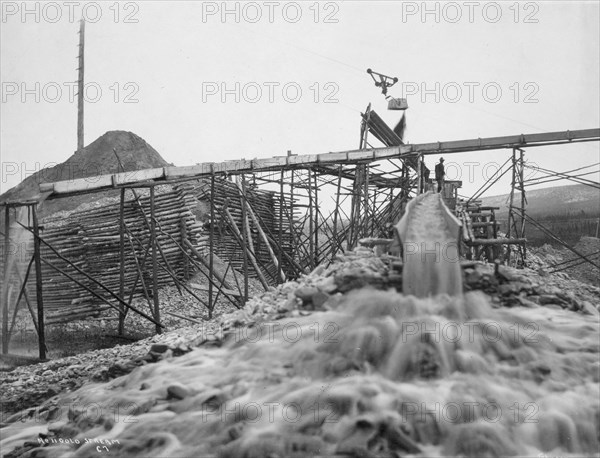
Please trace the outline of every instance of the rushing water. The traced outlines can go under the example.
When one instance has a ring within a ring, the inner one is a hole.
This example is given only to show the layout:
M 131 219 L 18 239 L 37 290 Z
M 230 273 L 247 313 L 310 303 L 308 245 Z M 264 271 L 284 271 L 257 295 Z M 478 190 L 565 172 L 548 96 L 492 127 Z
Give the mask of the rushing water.
M 166 457 L 216 455 L 226 457 L 312 456 L 346 453 L 351 456 L 442 456 L 494 457 L 511 456 L 598 455 L 599 441 L 598 321 L 571 312 L 534 308 L 493 309 L 482 293 L 468 293 L 460 298 L 443 295 L 421 299 L 396 293 L 366 289 L 348 294 L 328 311 L 237 330 L 222 348 L 197 349 L 186 355 L 143 367 L 107 384 L 94 384 L 62 397 L 51 425 L 34 419 L 2 428 L 2 448 L 5 452 L 51 427 L 60 439 L 78 440 L 81 445 L 57 444 L 38 451 L 35 456 L 98 456 L 100 446 L 104 456 Z M 104 439 L 103 446 L 91 439 Z
M 403 291 L 407 294 L 411 294 L 420 297 L 439 294 L 448 294 L 453 296 L 462 294 L 462 279 L 459 261 L 459 253 L 457 235 L 459 234 L 450 227 L 449 221 L 454 220 L 445 207 L 440 194 L 429 192 L 415 198 L 409 205 L 409 209 L 400 223 L 403 227 L 401 236 L 402 240 L 404 268 L 403 273 Z M 458 228 L 458 220 L 454 224 Z

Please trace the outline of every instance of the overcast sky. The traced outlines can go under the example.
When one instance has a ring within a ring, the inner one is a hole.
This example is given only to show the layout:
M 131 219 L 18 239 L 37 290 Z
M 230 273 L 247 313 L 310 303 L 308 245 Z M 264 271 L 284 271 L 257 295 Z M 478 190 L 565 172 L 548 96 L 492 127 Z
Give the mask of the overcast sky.
M 1 114 L 2 193 L 36 169 L 66 160 L 76 149 L 76 102 L 70 85 L 77 77 L 78 18 L 86 17 L 86 70 L 85 145 L 110 130 L 130 130 L 143 138 L 176 166 L 231 159 L 284 155 L 288 149 L 298 154 L 348 150 L 358 148 L 360 115 L 369 102 L 392 127 L 399 118 L 399 112 L 387 111 L 385 100 L 366 72 L 367 68 L 400 78 L 389 94 L 409 99 L 407 141 L 415 143 L 596 127 L 600 126 L 599 2 L 407 2 L 403 1 L 271 2 L 84 2 L 26 3 L 2 1 L 1 46 L 2 109 Z M 597 142 L 573 146 L 532 148 L 526 151 L 527 159 L 550 169 L 565 171 L 600 161 Z M 450 177 L 464 180 L 463 194 L 469 195 L 482 184 L 486 162 L 502 163 L 508 156 L 508 150 L 455 155 L 446 160 L 461 164 L 462 174 L 453 170 Z M 480 162 L 469 178 L 464 162 Z M 491 194 L 508 192 L 505 180 Z M 426 158 L 432 168 L 436 156 Z

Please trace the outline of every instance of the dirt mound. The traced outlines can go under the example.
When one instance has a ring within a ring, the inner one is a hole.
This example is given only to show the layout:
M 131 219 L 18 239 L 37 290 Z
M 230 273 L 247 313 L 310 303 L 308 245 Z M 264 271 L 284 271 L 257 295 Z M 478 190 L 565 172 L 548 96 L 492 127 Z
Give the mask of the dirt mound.
M 19 184 L 0 196 L 0 202 L 28 199 L 39 195 L 39 187 L 40 183 L 68 180 L 118 172 L 122 171 L 114 151 L 115 149 L 125 171 L 129 171 L 168 166 L 168 162 L 164 160 L 158 152 L 142 138 L 131 132 L 121 131 L 109 131 L 87 146 L 83 150 L 76 152 L 64 162 L 53 167 L 46 168 L 28 177 Z M 99 199 L 116 193 L 113 191 L 45 202 L 42 209 L 42 214 L 46 216 L 57 211 L 73 209 L 83 203 Z

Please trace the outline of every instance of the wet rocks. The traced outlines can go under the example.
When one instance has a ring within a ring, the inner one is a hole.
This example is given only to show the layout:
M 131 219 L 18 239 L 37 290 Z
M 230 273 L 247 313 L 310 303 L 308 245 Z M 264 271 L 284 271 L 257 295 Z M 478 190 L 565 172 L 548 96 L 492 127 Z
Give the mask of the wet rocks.
M 169 348 L 169 346 L 165 344 L 153 344 L 150 348 L 150 352 L 152 353 L 161 354 L 166 352 Z
M 597 317 L 600 316 L 600 312 L 597 307 L 596 307 L 591 303 L 588 301 L 583 301 L 581 304 L 581 309 L 584 314 L 593 316 Z
M 293 294 L 302 301 L 303 308 L 321 309 L 328 299 L 329 299 L 330 295 L 322 291 L 318 288 L 313 286 L 305 286 L 297 289 Z
M 517 295 L 521 292 L 528 293 L 532 291 L 531 284 L 529 283 L 525 283 L 520 281 L 511 282 L 499 285 L 498 286 L 497 290 L 499 294 L 504 296 L 513 295 Z
M 191 350 L 187 343 L 208 332 L 206 328 L 183 328 L 178 330 L 155 336 L 130 344 L 102 350 L 98 350 L 70 357 L 53 360 L 29 366 L 21 366 L 10 372 L 0 372 L 1 397 L 0 401 L 2 414 L 1 423 L 14 414 L 30 407 L 38 405 L 58 394 L 78 388 L 89 381 L 104 382 L 129 373 L 139 366 L 152 363 L 165 358 L 176 357 Z
M 167 400 L 181 400 L 186 398 L 190 393 L 189 389 L 181 384 L 177 383 L 175 384 L 171 384 L 167 389 Z
M 338 291 L 345 293 L 354 289 L 359 289 L 367 286 L 371 286 L 382 290 L 384 286 L 384 282 L 381 274 L 361 268 L 350 268 L 338 273 L 335 277 L 335 281 Z
M 562 306 L 566 306 L 566 304 L 563 300 L 558 297 L 554 295 L 548 294 L 543 294 L 539 296 L 538 297 L 538 301 L 540 305 L 545 305 L 554 304 Z
M 478 263 L 463 268 L 463 279 L 466 290 L 481 290 L 491 295 L 493 300 L 498 297 L 501 305 L 506 307 L 521 306 L 533 308 L 540 306 L 556 309 L 562 309 L 594 315 L 599 311 L 592 303 L 585 307 L 583 303 L 592 297 L 600 304 L 600 289 L 588 284 L 581 283 L 577 280 L 555 275 L 542 276 L 532 269 L 516 269 L 501 265 L 495 267 L 490 264 Z
M 471 267 L 463 269 L 463 286 L 466 291 L 479 290 L 490 293 L 497 293 L 497 288 L 500 283 L 494 272 L 494 266 L 487 264 L 479 263 Z
M 518 300 L 520 304 L 521 305 L 528 308 L 535 308 L 539 307 L 539 304 L 522 296 L 520 296 L 519 295 Z
M 308 302 L 312 301 L 312 296 L 316 294 L 320 291 L 315 287 L 309 286 L 304 286 L 299 288 L 294 292 L 295 296 L 302 300 L 304 302 Z
M 313 295 L 312 300 L 313 306 L 317 309 L 321 309 L 329 299 L 330 295 L 324 292 L 320 291 L 319 291 Z

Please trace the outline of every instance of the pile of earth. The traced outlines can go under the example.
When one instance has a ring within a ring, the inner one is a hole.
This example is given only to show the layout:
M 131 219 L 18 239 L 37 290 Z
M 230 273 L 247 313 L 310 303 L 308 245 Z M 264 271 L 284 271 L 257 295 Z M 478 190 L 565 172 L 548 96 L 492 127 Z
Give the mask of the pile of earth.
M 52 182 L 84 178 L 98 175 L 163 167 L 172 165 L 165 161 L 157 151 L 143 139 L 132 132 L 120 131 L 109 131 L 81 150 L 76 152 L 64 162 L 55 166 L 45 168 L 33 174 L 0 196 L 0 202 L 26 200 L 38 197 L 40 194 L 39 183 Z M 47 201 L 41 206 L 40 216 L 46 216 L 61 210 L 72 210 L 83 203 L 97 201 L 105 197 L 117 195 L 119 191 L 104 191 L 104 192 Z

